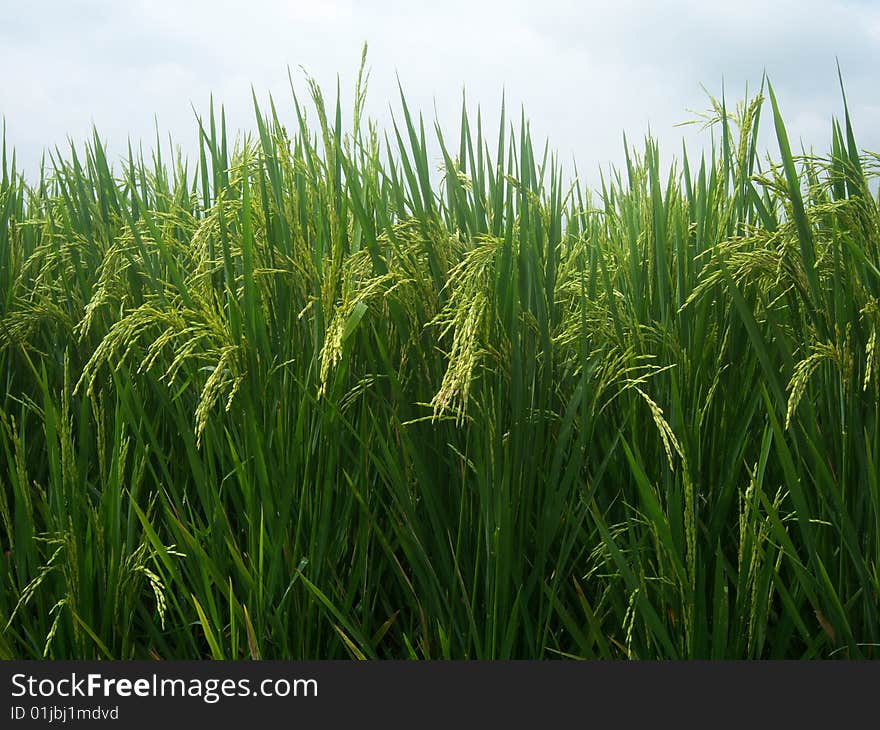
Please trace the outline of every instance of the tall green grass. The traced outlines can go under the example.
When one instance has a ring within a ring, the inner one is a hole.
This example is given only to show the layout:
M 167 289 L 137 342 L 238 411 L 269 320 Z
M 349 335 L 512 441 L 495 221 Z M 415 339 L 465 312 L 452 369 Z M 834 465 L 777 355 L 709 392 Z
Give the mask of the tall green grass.
M 234 144 L 220 108 L 199 119 L 198 160 L 130 152 L 113 167 L 100 140 L 53 153 L 36 180 L 24 180 L 4 143 L 0 189 L 0 511 L 0 656 L 35 658 L 551 658 L 849 658 L 877 656 L 880 644 L 880 213 L 869 183 L 878 157 L 858 150 L 848 113 L 832 126 L 828 155 L 794 154 L 770 85 L 733 109 L 715 102 L 713 152 L 696 160 L 683 151 L 668 175 L 651 138 L 594 191 L 567 180 L 556 157 L 533 143 L 526 120 L 502 117 L 495 131 L 463 109 L 459 131 L 429 129 L 401 94 L 395 126 L 383 133 L 362 113 L 367 74 L 361 73 L 352 114 L 311 83 L 309 99 L 255 110 L 255 133 Z M 762 112 L 775 128 L 779 153 L 763 160 L 757 142 Z

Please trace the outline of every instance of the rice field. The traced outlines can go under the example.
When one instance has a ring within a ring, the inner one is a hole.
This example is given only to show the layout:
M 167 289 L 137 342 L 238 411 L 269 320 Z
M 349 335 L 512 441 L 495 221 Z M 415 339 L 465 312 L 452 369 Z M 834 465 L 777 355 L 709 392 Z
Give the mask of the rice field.
M 859 149 L 844 98 L 824 155 L 793 149 L 771 85 L 736 104 L 713 103 L 711 153 L 695 158 L 677 150 L 670 170 L 650 137 L 592 189 L 570 177 L 518 113 L 491 130 L 464 108 L 459 129 L 434 128 L 400 96 L 392 129 L 381 130 L 362 113 L 367 75 L 362 72 L 353 103 L 327 99 L 313 82 L 308 96 L 254 107 L 254 131 L 234 138 L 220 106 L 198 118 L 198 159 L 130 149 L 123 160 L 110 160 L 101 139 L 50 154 L 39 175 L 24 179 L 4 142 L 0 198 L 0 658 L 414 658 L 871 658 L 880 654 L 880 217 L 874 183 L 879 156 Z M 758 147 L 758 130 L 768 124 L 779 144 L 768 157 Z

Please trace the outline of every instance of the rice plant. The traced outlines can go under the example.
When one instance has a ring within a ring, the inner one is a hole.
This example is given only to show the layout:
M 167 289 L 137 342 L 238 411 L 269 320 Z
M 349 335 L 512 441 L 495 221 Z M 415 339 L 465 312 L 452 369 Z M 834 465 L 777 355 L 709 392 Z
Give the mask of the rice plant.
M 198 118 L 198 160 L 135 149 L 113 164 L 100 138 L 52 152 L 36 180 L 23 177 L 4 142 L 0 186 L 0 455 L 0 658 L 876 658 L 880 640 L 880 218 L 872 181 L 879 157 L 858 148 L 845 102 L 825 156 L 793 152 L 771 84 L 733 108 L 713 100 L 711 151 L 697 159 L 683 150 L 668 169 L 650 137 L 592 190 L 566 175 L 548 147 L 535 146 L 524 117 L 490 130 L 463 106 L 459 130 L 431 129 L 400 93 L 395 125 L 384 131 L 362 114 L 368 74 L 362 69 L 351 111 L 310 82 L 308 98 L 254 108 L 254 133 L 233 138 L 220 106 Z M 779 151 L 765 158 L 756 143 L 763 115 L 775 129 Z

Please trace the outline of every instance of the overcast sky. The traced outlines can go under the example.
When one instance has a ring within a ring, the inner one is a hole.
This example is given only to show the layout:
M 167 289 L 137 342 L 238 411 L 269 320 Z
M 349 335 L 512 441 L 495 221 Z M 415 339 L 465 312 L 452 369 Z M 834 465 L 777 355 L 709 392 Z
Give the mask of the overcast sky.
M 0 112 L 6 119 L 7 137 L 28 170 L 34 170 L 43 149 L 87 138 L 93 122 L 114 153 L 123 152 L 127 138 L 152 140 L 155 116 L 162 132 L 189 151 L 196 141 L 193 107 L 204 112 L 212 91 L 237 129 L 252 129 L 251 84 L 262 100 L 272 93 L 282 115 L 293 116 L 286 70 L 292 67 L 297 87 L 304 91 L 302 65 L 331 93 L 338 73 L 346 100 L 350 99 L 363 41 L 368 41 L 371 78 L 368 112 L 386 124 L 397 95 L 395 74 L 399 74 L 410 104 L 435 117 L 454 135 L 463 86 L 472 105 L 481 104 L 486 119 L 496 119 L 503 89 L 515 113 L 522 104 L 540 141 L 546 137 L 563 158 L 575 157 L 583 175 L 594 182 L 599 167 L 622 159 L 622 131 L 635 142 L 650 128 L 668 157 L 679 152 L 682 136 L 694 141 L 696 130 L 674 126 L 708 105 L 700 84 L 719 95 L 723 82 L 731 101 L 758 87 L 764 69 L 773 83 L 792 137 L 824 151 L 828 143 L 831 116 L 842 113 L 835 58 L 841 63 L 858 141 L 863 148 L 880 151 L 880 92 L 876 83 L 880 57 L 880 2 L 849 0 L 792 0 L 720 2 L 701 0 L 586 2 L 559 0 L 484 2 L 473 0 L 354 2 L 346 0 L 55 0 L 0 0 L 0 69 Z

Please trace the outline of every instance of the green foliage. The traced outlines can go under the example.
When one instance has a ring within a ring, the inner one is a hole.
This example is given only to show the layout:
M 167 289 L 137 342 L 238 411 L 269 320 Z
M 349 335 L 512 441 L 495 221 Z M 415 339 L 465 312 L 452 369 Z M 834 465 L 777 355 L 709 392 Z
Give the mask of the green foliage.
M 25 182 L 4 145 L 0 186 L 0 469 L 0 656 L 35 658 L 538 658 L 759 658 L 872 657 L 880 651 L 880 213 L 868 183 L 873 157 L 857 150 L 848 113 L 834 126 L 828 156 L 793 155 L 775 96 L 767 86 L 781 156 L 761 161 L 756 144 L 764 91 L 730 112 L 722 99 L 709 117 L 723 144 L 695 167 L 685 154 L 666 177 L 653 139 L 593 193 L 566 182 L 555 157 L 534 147 L 527 122 L 502 118 L 495 145 L 463 107 L 458 139 L 435 135 L 443 166 L 436 176 L 424 124 L 401 99 L 402 118 L 384 139 L 362 112 L 367 75 L 361 70 L 352 123 L 311 84 L 310 113 L 294 96 L 294 125 L 255 104 L 257 134 L 230 147 L 223 111 L 199 120 L 199 162 L 129 154 L 119 170 L 111 168 L 100 140 L 53 156 L 36 185 Z

